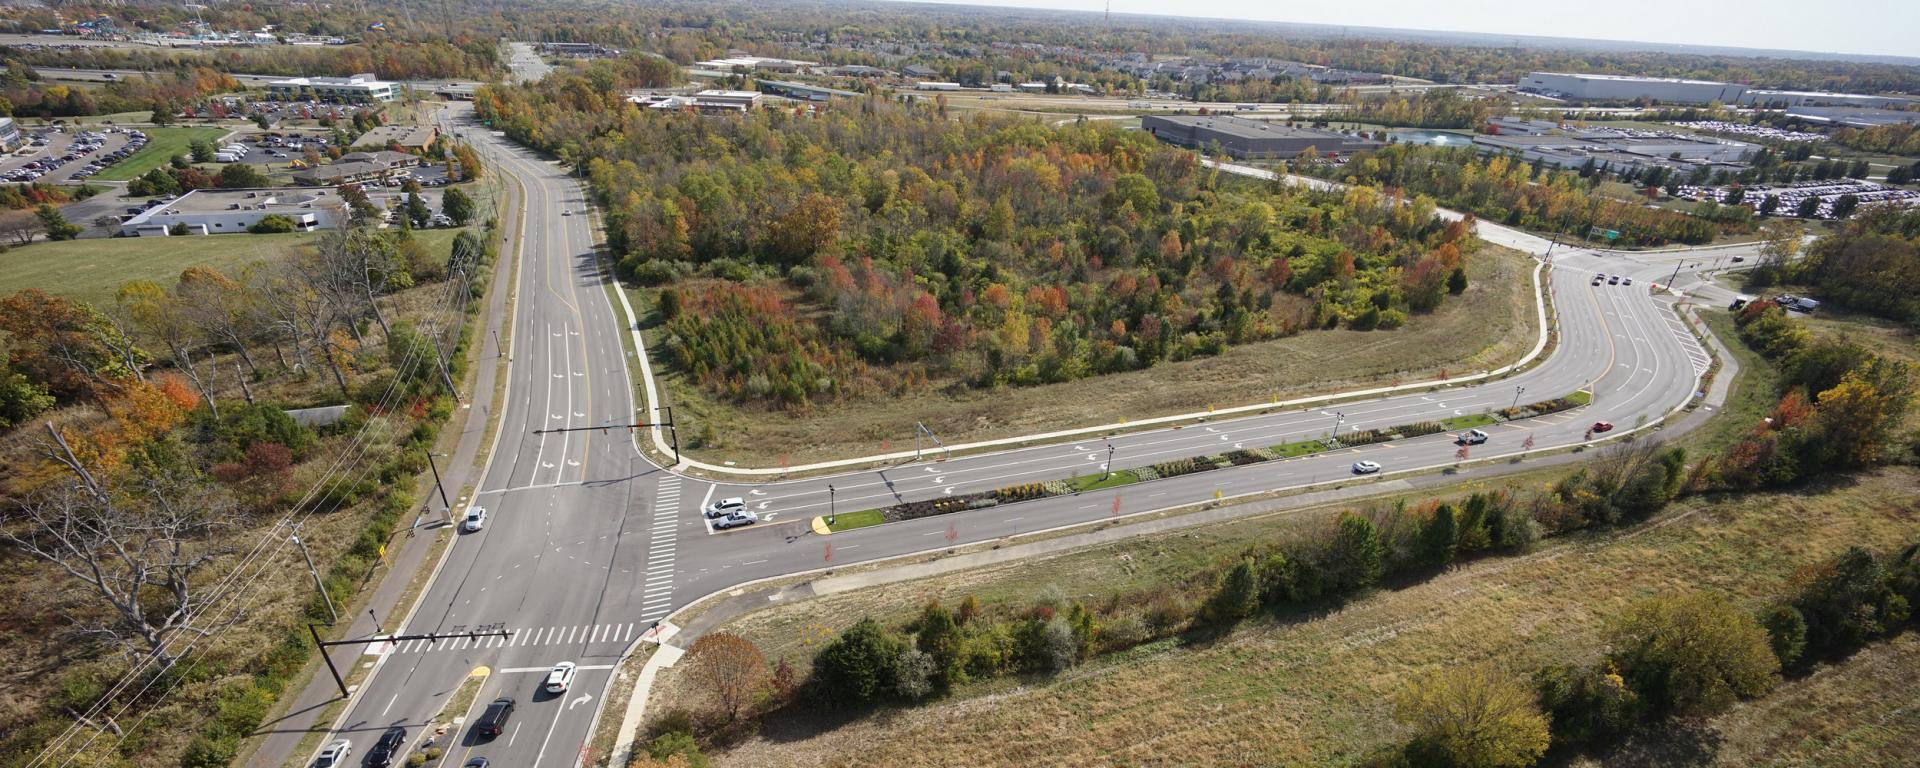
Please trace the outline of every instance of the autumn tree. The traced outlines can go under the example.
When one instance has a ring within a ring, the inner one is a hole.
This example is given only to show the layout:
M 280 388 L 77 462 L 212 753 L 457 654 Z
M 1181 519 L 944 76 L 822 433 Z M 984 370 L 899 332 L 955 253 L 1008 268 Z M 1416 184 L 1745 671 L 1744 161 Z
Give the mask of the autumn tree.
M 1638 601 L 1608 623 L 1607 635 L 1614 650 L 1610 658 L 1641 699 L 1657 713 L 1671 712 L 1684 715 L 1708 715 L 1721 711 L 1735 700 L 1764 694 L 1776 684 L 1780 667 L 1766 632 L 1753 617 L 1715 595 L 1699 592 L 1677 596 L 1652 597 Z
M 687 675 L 712 698 L 729 723 L 733 722 L 743 708 L 751 704 L 768 683 L 768 670 L 762 653 L 751 641 L 739 636 L 722 632 L 704 634 L 689 648 Z
M 1464 768 L 1520 768 L 1533 765 L 1549 746 L 1549 723 L 1524 682 L 1484 664 L 1448 666 L 1412 681 L 1395 699 L 1394 717 L 1415 732 L 1407 752 L 1420 764 L 1449 765 Z
M 90 306 L 30 288 L 0 300 L 0 329 L 8 338 L 9 365 L 62 400 L 95 396 L 124 380 L 140 378 L 148 357 L 113 321 Z

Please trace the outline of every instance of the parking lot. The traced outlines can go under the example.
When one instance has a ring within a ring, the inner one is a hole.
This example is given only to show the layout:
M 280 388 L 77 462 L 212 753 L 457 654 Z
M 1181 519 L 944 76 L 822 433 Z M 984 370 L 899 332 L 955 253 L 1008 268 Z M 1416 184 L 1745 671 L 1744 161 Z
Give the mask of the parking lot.
M 59 128 L 52 128 L 44 131 L 28 134 L 29 145 L 0 159 L 0 180 L 17 183 L 28 182 L 55 183 L 84 181 L 109 165 L 132 154 L 145 144 L 145 134 L 131 129 L 105 128 L 95 131 L 68 132 Z
M 331 134 L 326 132 L 276 131 L 236 136 L 231 143 L 237 143 L 247 148 L 247 152 L 234 162 L 259 166 L 265 171 L 296 170 L 307 162 L 307 149 L 313 149 L 323 165 L 329 162 L 325 156 L 331 140 Z M 447 167 L 441 165 L 408 168 L 406 177 L 398 174 L 386 186 L 399 187 L 403 178 L 410 177 L 420 181 L 424 186 L 442 186 L 448 181 Z M 376 186 L 375 182 L 366 182 L 366 186 Z

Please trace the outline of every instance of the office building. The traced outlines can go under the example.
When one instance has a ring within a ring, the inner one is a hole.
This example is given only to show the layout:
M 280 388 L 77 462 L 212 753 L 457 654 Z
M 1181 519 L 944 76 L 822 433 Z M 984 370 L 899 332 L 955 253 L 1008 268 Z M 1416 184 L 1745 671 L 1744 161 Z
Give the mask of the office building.
M 1344 154 L 1383 147 L 1382 142 L 1355 137 L 1329 131 L 1308 129 L 1223 115 L 1150 115 L 1141 117 L 1141 129 L 1168 143 L 1203 150 L 1217 150 L 1235 158 L 1292 158 L 1311 148 L 1322 154 Z
M 169 236 L 176 227 L 184 227 L 187 233 L 197 235 L 243 233 L 267 215 L 281 215 L 292 221 L 296 232 L 335 227 L 346 218 L 346 205 L 334 190 L 323 188 L 283 188 L 279 189 L 203 189 L 190 191 L 173 200 L 147 208 L 123 221 L 120 232 L 128 236 Z
M 304 77 L 275 81 L 268 84 L 269 96 L 281 100 L 313 100 L 338 103 L 371 103 L 392 101 L 395 96 L 394 83 L 379 80 L 373 75 L 369 73 L 342 77 Z

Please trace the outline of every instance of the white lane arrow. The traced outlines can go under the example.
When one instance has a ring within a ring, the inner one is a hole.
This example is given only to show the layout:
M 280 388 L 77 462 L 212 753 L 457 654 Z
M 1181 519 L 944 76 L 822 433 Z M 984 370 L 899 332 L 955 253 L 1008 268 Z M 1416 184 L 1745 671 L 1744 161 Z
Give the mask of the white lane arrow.
M 770 505 L 771 501 L 763 501 L 758 504 L 756 508 L 759 509 L 764 510 Z
M 1229 440 L 1229 436 L 1224 434 L 1220 435 L 1220 441 L 1225 441 Z
M 779 513 L 768 513 L 761 519 L 766 522 L 772 522 Z
M 1236 449 L 1243 449 L 1243 443 L 1236 442 L 1233 446 Z
M 753 489 L 749 491 L 749 495 L 756 496 L 762 496 L 767 494 L 763 491 L 758 489 Z
M 944 476 L 938 476 L 934 480 L 935 485 L 944 484 Z
M 576 706 L 591 701 L 593 697 L 590 693 L 583 693 L 582 695 L 570 701 L 568 705 L 568 710 L 572 709 Z
M 583 418 L 587 415 L 583 412 L 574 412 L 574 416 L 577 417 Z
M 937 472 L 937 469 L 933 467 L 927 467 L 922 470 L 926 473 L 932 474 Z
M 1073 450 L 1083 452 L 1089 449 L 1085 448 L 1085 447 L 1078 445 L 1073 446 Z
M 950 486 L 943 489 L 943 495 L 951 495 L 954 489 Z

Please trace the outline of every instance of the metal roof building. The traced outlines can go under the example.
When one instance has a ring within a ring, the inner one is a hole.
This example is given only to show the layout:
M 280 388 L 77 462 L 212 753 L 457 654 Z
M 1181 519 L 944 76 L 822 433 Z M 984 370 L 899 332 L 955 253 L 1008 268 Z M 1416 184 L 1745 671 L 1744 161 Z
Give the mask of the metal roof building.
M 1199 149 L 1217 148 L 1233 158 L 1293 158 L 1310 147 L 1321 153 L 1348 153 L 1382 147 L 1384 143 L 1333 132 L 1296 127 L 1223 115 L 1148 115 L 1141 118 L 1141 129 L 1167 143 Z
M 1711 81 L 1596 74 L 1533 72 L 1520 80 L 1519 90 L 1579 101 L 1604 101 L 1623 102 L 1643 99 L 1671 103 L 1705 104 L 1715 102 L 1728 104 L 1739 103 L 1747 89 L 1743 86 Z

